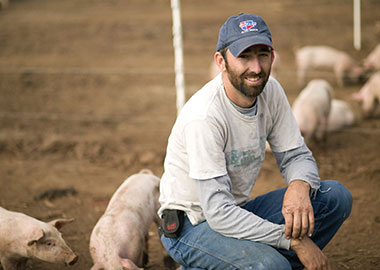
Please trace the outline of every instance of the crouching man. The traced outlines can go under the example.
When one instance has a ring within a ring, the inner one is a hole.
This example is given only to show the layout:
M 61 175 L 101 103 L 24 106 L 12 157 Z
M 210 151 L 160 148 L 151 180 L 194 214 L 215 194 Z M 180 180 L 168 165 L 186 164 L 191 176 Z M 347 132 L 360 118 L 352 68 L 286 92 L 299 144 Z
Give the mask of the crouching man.
M 351 212 L 352 198 L 348 190 L 337 181 L 320 181 L 316 162 L 303 140 L 282 87 L 275 79 L 269 76 L 274 55 L 271 35 L 267 25 L 261 17 L 250 14 L 241 14 L 229 18 L 221 28 L 214 59 L 221 72 L 194 95 L 184 106 L 177 119 L 168 141 L 165 170 L 161 180 L 159 214 L 163 219 L 163 234 L 161 239 L 169 254 L 181 265 L 181 269 L 227 270 L 232 269 L 331 269 L 328 260 L 322 251 Z M 268 141 L 275 156 L 280 170 L 287 183 L 287 188 L 277 190 L 250 200 L 250 195 L 264 160 L 266 140 Z

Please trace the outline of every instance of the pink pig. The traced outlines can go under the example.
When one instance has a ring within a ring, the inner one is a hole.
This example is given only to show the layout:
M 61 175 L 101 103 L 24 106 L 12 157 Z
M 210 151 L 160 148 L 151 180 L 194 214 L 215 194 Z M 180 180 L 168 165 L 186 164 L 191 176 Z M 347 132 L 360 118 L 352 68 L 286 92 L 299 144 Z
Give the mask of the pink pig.
M 72 265 L 77 261 L 78 257 L 66 244 L 58 230 L 64 225 L 73 221 L 73 219 L 59 219 L 46 223 L 24 214 L 7 210 L 0 207 L 0 259 L 2 267 L 6 270 L 18 270 L 25 269 L 28 258 L 35 258 L 44 261 L 54 263 L 63 263 L 66 265 Z
M 363 74 L 363 68 L 360 67 L 353 58 L 346 53 L 338 50 L 334 48 L 326 46 L 306 46 L 296 50 L 296 58 L 297 72 L 298 82 L 300 86 L 304 85 L 306 81 L 306 77 L 308 72 L 317 70 L 322 68 L 334 72 L 338 86 L 342 87 L 344 84 L 344 79 L 346 75 L 353 81 L 358 82 Z
M 364 60 L 363 63 L 365 70 L 371 70 L 369 71 L 376 70 L 380 70 L 380 44 L 378 44 L 369 54 Z
M 158 199 L 159 195 L 159 178 L 153 175 L 150 171 L 145 169 L 127 178 L 116 191 L 112 197 L 104 213 L 93 229 L 90 239 L 90 253 L 93 260 L 94 264 L 91 270 L 139 270 L 144 264 L 144 257 L 147 251 L 148 232 L 153 221 L 159 226 L 159 219 L 157 212 L 159 205 Z
M 327 130 L 330 132 L 337 131 L 349 126 L 353 125 L 355 122 L 355 116 L 350 104 L 342 100 L 334 99 L 331 102 L 331 107 L 329 115 L 328 120 Z
M 330 112 L 333 90 L 331 86 L 326 80 L 316 79 L 309 82 L 307 86 L 303 89 L 294 102 L 292 108 L 295 117 L 301 131 L 306 141 L 312 138 L 316 138 L 318 140 L 324 139 L 326 134 L 328 122 L 328 117 Z
M 355 93 L 352 97 L 358 101 L 362 102 L 362 110 L 363 114 L 367 117 L 372 116 L 376 114 L 376 109 L 380 100 L 380 71 L 379 71 L 375 73 L 374 73 L 362 88 L 361 88 L 359 92 Z

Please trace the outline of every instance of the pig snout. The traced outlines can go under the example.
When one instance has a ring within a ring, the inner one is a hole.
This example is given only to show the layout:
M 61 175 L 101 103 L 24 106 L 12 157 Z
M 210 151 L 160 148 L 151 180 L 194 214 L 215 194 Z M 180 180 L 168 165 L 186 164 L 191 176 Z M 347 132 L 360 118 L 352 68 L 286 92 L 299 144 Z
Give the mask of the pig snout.
M 67 266 L 68 265 L 74 265 L 78 260 L 79 258 L 80 257 L 74 254 L 72 254 L 72 255 L 68 257 L 65 261 L 65 265 Z

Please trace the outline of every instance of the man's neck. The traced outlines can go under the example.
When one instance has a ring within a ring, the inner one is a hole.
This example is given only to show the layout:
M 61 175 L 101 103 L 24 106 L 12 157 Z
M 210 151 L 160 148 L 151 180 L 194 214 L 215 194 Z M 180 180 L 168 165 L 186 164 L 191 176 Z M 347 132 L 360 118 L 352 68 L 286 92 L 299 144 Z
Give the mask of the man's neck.
M 242 108 L 249 108 L 253 106 L 256 100 L 256 97 L 251 98 L 246 96 L 241 93 L 236 89 L 234 87 L 230 82 L 228 79 L 226 79 L 222 78 L 225 92 L 227 96 L 230 100 L 232 102 L 236 105 Z

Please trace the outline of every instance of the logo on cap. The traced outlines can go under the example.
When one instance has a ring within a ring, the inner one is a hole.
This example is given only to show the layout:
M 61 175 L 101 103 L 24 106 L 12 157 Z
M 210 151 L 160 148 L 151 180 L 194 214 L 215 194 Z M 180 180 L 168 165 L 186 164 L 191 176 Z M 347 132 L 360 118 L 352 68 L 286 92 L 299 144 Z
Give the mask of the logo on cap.
M 257 24 L 257 23 L 252 20 L 248 20 L 240 22 L 239 26 L 242 30 L 241 34 L 242 33 L 245 33 L 251 31 L 258 31 L 258 29 L 254 28 Z

